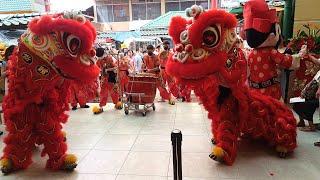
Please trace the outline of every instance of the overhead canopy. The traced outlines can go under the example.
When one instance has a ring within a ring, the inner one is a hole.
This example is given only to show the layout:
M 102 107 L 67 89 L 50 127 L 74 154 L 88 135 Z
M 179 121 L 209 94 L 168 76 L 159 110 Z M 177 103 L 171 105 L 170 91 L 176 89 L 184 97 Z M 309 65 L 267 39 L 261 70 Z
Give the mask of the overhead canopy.
M 132 38 L 140 38 L 141 36 L 141 34 L 139 32 L 135 31 L 119 31 L 117 32 L 100 32 L 98 35 L 98 39 L 103 39 L 110 38 L 114 40 L 122 42 L 127 39 Z
M 31 0 L 0 0 L 0 14 L 5 14 L 12 13 L 10 14 L 21 13 L 28 13 L 33 12 L 33 5 Z
M 177 16 L 181 16 L 186 18 L 186 14 L 185 11 L 171 11 L 151 21 L 140 28 L 141 36 L 144 37 L 164 37 L 168 36 L 168 28 L 172 17 Z
M 42 14 L 36 13 L 30 13 L 26 14 L 20 14 L 10 15 L 3 17 L 0 18 L 0 30 L 4 30 L 21 29 L 25 29 L 27 28 L 27 24 L 35 17 L 37 17 L 41 15 Z
M 230 13 L 239 15 L 243 13 L 243 7 L 242 6 L 240 7 L 233 8 L 228 12 Z

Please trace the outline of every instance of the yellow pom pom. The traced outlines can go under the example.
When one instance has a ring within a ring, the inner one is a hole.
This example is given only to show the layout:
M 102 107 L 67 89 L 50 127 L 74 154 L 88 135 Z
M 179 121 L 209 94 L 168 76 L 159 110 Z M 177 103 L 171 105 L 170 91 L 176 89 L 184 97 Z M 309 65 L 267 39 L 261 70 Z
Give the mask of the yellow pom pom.
M 221 147 L 217 147 L 217 146 L 213 148 L 213 153 L 216 157 L 220 158 L 224 156 L 224 151 Z
M 6 167 L 7 169 L 11 169 L 12 165 L 12 161 L 11 160 L 7 158 L 4 158 L 0 160 L 0 166 L 2 167 Z
M 98 113 L 100 110 L 101 109 L 97 106 L 93 106 L 92 111 L 94 113 Z
M 65 161 L 64 159 L 65 164 L 73 164 L 77 162 L 77 157 L 76 156 L 72 154 L 69 154 L 65 156 Z
M 61 131 L 61 132 L 64 138 L 65 136 L 66 138 L 66 132 L 65 131 Z
M 119 101 L 115 104 L 115 108 L 118 109 L 122 109 L 122 103 L 123 102 Z
M 169 101 L 170 106 L 171 105 L 175 105 L 175 101 L 171 99 Z
M 285 147 L 281 146 L 277 146 L 276 149 L 277 152 L 287 153 L 288 151 Z

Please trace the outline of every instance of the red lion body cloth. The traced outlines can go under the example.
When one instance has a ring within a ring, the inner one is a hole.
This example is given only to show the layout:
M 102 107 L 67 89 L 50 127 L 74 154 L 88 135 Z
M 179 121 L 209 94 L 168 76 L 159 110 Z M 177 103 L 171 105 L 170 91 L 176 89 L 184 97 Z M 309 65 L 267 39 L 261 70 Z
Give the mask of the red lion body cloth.
M 83 83 L 91 82 L 96 79 L 99 73 L 99 69 L 92 60 L 95 55 L 95 51 L 91 48 L 96 37 L 96 32 L 93 26 L 81 14 L 73 13 L 66 13 L 49 16 L 49 15 L 34 19 L 29 23 L 28 30 L 23 34 L 19 40 L 19 44 L 8 62 L 8 70 L 7 70 L 9 85 L 8 95 L 4 98 L 3 109 L 6 128 L 8 134 L 4 140 L 5 146 L 1 160 L 1 169 L 4 174 L 8 173 L 21 169 L 27 168 L 32 162 L 32 152 L 36 143 L 45 145 L 41 156 L 48 155 L 49 158 L 45 167 L 54 170 L 73 170 L 77 165 L 75 156 L 70 154 L 66 154 L 67 148 L 62 131 L 62 124 L 67 122 L 68 116 L 65 112 L 69 110 L 69 89 L 71 81 L 80 81 Z
M 169 27 L 169 33 L 175 44 L 175 53 L 169 60 L 167 64 L 167 72 L 176 78 L 181 83 L 193 87 L 195 94 L 199 97 L 205 108 L 209 112 L 208 116 L 212 121 L 212 131 L 216 145 L 213 149 L 210 157 L 217 161 L 232 165 L 236 158 L 238 145 L 238 139 L 241 134 L 255 138 L 262 138 L 266 140 L 275 147 L 280 156 L 284 157 L 296 147 L 296 121 L 291 111 L 283 104 L 271 97 L 262 95 L 250 90 L 246 84 L 247 76 L 247 65 L 242 50 L 236 47 L 237 37 L 235 31 L 237 22 L 234 16 L 222 10 L 216 10 L 203 11 L 201 7 L 195 6 L 187 10 L 187 14 L 194 18 L 189 21 L 181 17 L 173 17 Z
M 70 90 L 70 102 L 73 110 L 75 110 L 77 109 L 77 105 L 79 102 L 80 108 L 89 108 L 89 105 L 85 104 L 88 103 L 90 101 L 94 100 L 97 96 L 98 93 L 97 92 L 99 86 L 98 81 L 99 80 L 94 80 L 94 81 L 83 84 L 84 83 L 75 82 L 71 83 Z

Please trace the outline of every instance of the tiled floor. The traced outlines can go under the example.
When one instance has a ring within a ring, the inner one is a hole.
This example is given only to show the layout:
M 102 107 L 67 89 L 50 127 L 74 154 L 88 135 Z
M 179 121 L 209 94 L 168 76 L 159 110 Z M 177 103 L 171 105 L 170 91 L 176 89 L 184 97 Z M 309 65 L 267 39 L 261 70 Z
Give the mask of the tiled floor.
M 44 169 L 45 159 L 40 157 L 40 147 L 34 151 L 34 164 L 27 170 L 7 176 L 0 175 L 0 180 L 15 179 L 60 179 L 71 180 L 75 179 L 88 180 L 172 180 L 172 166 L 170 133 L 173 128 L 181 129 L 183 134 L 183 170 L 184 180 L 209 180 L 228 179 L 247 180 L 251 179 L 258 180 L 262 179 L 305 180 L 320 180 L 320 148 L 314 147 L 313 142 L 320 139 L 319 133 L 304 133 L 300 132 L 298 137 L 299 145 L 292 157 L 285 159 L 278 159 L 274 152 L 264 145 L 257 143 L 242 142 L 236 162 L 232 167 L 225 166 L 212 161 L 208 156 L 211 149 L 210 138 L 210 122 L 207 118 L 207 113 L 196 103 L 177 103 L 174 107 L 165 103 L 156 103 L 156 112 L 149 112 L 146 117 L 133 112 L 126 116 L 123 111 L 115 110 L 109 104 L 102 115 L 93 115 L 90 109 L 82 109 L 70 112 L 71 118 L 65 127 L 70 152 L 75 153 L 79 159 L 79 165 L 73 173 L 51 172 Z M 1 142 L 4 136 L 0 136 Z M 0 144 L 1 150 L 4 144 Z

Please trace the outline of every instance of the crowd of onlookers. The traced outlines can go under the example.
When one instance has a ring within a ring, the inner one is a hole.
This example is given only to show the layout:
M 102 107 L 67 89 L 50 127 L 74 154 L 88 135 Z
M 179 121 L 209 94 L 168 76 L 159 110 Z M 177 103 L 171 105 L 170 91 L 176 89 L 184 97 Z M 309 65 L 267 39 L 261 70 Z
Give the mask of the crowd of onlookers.
M 89 107 L 85 103 L 90 101 L 95 97 L 85 96 L 85 98 L 78 97 L 82 90 L 90 93 L 92 89 L 97 89 L 99 100 L 99 108 L 95 108 L 94 113 L 98 114 L 103 112 L 103 107 L 106 105 L 108 97 L 111 96 L 112 101 L 115 105 L 115 108 L 120 109 L 121 98 L 127 90 L 130 75 L 139 73 L 152 75 L 157 77 L 156 85 L 161 97 L 161 101 L 168 101 L 169 104 L 174 105 L 175 103 L 175 98 L 180 98 L 184 101 L 190 101 L 191 90 L 187 87 L 181 87 L 175 83 L 174 79 L 167 74 L 165 70 L 167 61 L 172 52 L 170 48 L 170 43 L 165 40 L 162 44 L 155 47 L 152 44 L 147 46 L 146 50 L 134 51 L 127 49 L 116 50 L 99 47 L 96 48 L 96 63 L 101 70 L 99 81 L 99 83 L 92 82 L 94 83 L 91 85 L 86 85 L 86 87 L 76 87 L 79 85 L 73 84 L 72 98 L 71 102 L 73 111 L 77 109 L 77 103 L 79 103 L 81 108 Z

